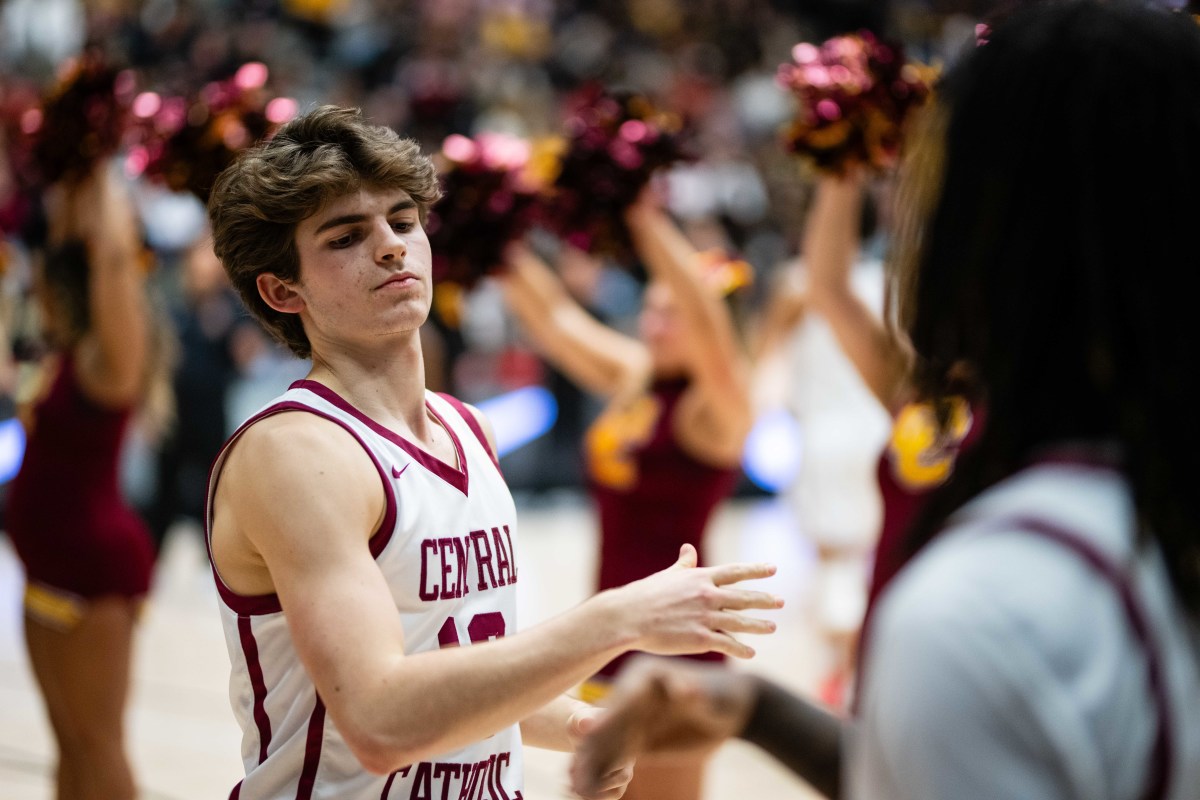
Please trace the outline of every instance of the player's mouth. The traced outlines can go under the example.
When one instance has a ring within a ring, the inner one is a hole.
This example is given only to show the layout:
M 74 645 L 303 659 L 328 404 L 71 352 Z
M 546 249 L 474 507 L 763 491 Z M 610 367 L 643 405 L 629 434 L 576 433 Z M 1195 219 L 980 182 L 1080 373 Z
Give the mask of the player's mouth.
M 376 291 L 387 289 L 397 289 L 415 286 L 419 284 L 419 279 L 414 273 L 407 271 L 402 271 L 389 275 L 389 277 L 375 287 Z

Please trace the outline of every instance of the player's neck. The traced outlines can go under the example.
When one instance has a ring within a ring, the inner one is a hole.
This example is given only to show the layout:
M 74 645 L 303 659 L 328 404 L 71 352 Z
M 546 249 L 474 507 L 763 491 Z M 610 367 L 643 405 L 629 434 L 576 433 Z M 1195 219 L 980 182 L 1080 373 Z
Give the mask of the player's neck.
M 425 409 L 425 374 L 422 350 L 418 333 L 414 331 L 402 346 L 391 345 L 382 349 L 340 347 L 324 351 L 314 346 L 313 367 L 308 377 L 329 387 L 366 415 L 389 428 L 423 438 L 428 419 Z

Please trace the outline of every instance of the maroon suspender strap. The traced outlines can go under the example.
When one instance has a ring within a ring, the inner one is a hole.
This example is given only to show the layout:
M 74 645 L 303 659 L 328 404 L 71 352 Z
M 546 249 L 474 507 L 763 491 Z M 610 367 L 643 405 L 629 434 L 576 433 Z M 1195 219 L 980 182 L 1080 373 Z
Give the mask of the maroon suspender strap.
M 1136 595 L 1128 575 L 1091 542 L 1069 530 L 1043 519 L 1019 516 L 1006 518 L 988 527 L 1003 527 L 1005 533 L 1014 530 L 1031 533 L 1058 543 L 1077 554 L 1116 590 L 1132 630 L 1146 658 L 1148 686 L 1158 713 L 1158 725 L 1149 759 L 1146 785 L 1140 800 L 1166 800 L 1172 768 L 1172 722 L 1161 655 L 1154 642 L 1148 618 Z

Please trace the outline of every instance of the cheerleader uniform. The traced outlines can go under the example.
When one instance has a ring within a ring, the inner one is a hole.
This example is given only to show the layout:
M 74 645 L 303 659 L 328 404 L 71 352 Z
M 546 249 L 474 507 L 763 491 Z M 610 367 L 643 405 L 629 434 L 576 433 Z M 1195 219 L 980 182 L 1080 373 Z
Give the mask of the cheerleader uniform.
M 687 542 L 699 548 L 709 519 L 718 503 L 734 491 L 739 470 L 706 465 L 684 452 L 674 438 L 675 412 L 689 381 L 677 379 L 654 382 L 646 393 L 631 402 L 604 411 L 585 436 L 589 491 L 595 500 L 599 517 L 601 537 L 598 589 L 603 590 L 624 585 L 672 565 L 678 558 L 680 547 Z M 603 694 L 603 681 L 615 674 L 628 653 L 602 668 L 600 680 L 584 686 L 585 699 L 595 699 Z M 694 655 L 701 660 L 724 660 L 720 653 Z
M 27 573 L 25 604 L 28 613 L 49 625 L 69 629 L 80 619 L 89 599 L 110 595 L 138 598 L 148 593 L 154 556 L 151 540 L 145 524 L 124 500 L 119 486 L 119 460 L 122 442 L 133 409 L 107 409 L 84 395 L 77 378 L 73 355 L 65 354 L 47 393 L 35 403 L 23 462 L 9 489 L 6 519 L 8 533 Z

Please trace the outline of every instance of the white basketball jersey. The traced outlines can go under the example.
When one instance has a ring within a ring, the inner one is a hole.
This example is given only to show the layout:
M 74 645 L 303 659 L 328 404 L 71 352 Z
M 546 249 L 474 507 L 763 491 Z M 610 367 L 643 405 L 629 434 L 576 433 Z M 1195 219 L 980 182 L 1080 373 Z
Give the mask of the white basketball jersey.
M 457 452 L 458 467 L 444 463 L 369 418 L 322 384 L 303 379 L 245 423 L 230 439 L 214 463 L 209 485 L 208 525 L 212 523 L 212 502 L 226 455 L 247 428 L 264 417 L 286 411 L 310 412 L 340 425 L 358 441 L 375 463 L 386 495 L 386 518 L 370 540 L 370 549 L 392 593 L 403 626 L 406 654 L 478 642 L 512 633 L 516 627 L 516 516 L 513 501 L 476 419 L 456 399 L 426 392 L 426 406 L 449 433 Z M 298 657 L 276 595 L 240 596 L 224 585 L 214 567 L 231 666 L 230 699 L 243 733 L 242 756 L 247 776 L 233 789 L 230 800 L 302 800 L 334 798 L 341 800 L 403 800 L 444 798 L 518 800 L 523 796 L 520 730 L 516 724 L 485 740 L 380 777 L 364 770 L 339 734 Z

